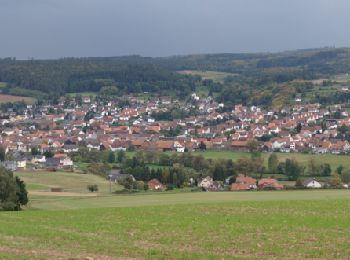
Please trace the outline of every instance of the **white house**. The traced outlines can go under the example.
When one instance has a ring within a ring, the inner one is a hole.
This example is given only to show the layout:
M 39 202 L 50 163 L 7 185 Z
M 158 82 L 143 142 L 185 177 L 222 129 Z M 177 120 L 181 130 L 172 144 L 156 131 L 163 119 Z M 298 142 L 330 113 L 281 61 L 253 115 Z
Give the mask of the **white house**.
M 175 143 L 174 141 L 174 148 L 176 151 L 176 152 L 180 153 L 184 153 L 185 151 L 185 146 L 181 145 L 180 143 L 176 141 Z
M 303 181 L 303 186 L 307 188 L 321 188 L 322 186 L 319 182 L 314 179 L 308 179 Z

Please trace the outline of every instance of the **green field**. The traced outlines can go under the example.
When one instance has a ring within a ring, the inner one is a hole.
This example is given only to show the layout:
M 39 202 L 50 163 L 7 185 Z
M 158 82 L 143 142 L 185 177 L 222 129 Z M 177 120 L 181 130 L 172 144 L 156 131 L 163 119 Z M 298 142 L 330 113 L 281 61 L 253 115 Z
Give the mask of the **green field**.
M 0 259 L 85 259 L 89 257 L 97 259 L 262 259 L 281 258 L 285 259 L 326 258 L 346 259 L 350 253 L 348 242 L 350 238 L 349 216 L 350 204 L 350 191 L 296 191 L 292 192 L 191 193 L 185 194 L 120 195 L 94 198 L 85 198 L 71 208 L 92 206 L 92 200 L 96 199 L 94 208 L 27 211 L 1 213 L 0 224 Z M 61 198 L 61 202 L 70 200 L 70 198 Z
M 79 174 L 67 172 L 54 172 L 38 171 L 36 172 L 22 171 L 20 172 L 16 172 L 16 176 L 17 175 L 26 182 L 27 186 L 30 191 L 44 191 L 42 192 L 50 191 L 51 188 L 58 187 L 63 189 L 63 191 L 67 192 L 88 193 L 87 185 L 92 184 L 97 184 L 99 188 L 100 193 L 105 193 L 109 191 L 109 182 L 106 180 L 98 176 L 90 174 Z
M 214 81 L 215 82 L 223 82 L 226 77 L 231 76 L 236 76 L 237 74 L 223 72 L 215 71 L 206 71 L 190 70 L 186 70 L 184 71 L 178 71 L 178 73 L 188 75 L 198 75 L 202 77 L 202 79 L 209 79 Z
M 350 190 L 261 191 L 251 192 L 146 192 L 129 195 L 109 193 L 109 183 L 103 178 L 87 174 L 55 172 L 17 172 L 16 174 L 26 181 L 30 196 L 30 204 L 21 212 L 0 212 L 0 259 L 86 259 L 90 257 L 94 259 L 272 259 L 326 259 L 330 258 L 347 259 L 350 254 L 348 243 L 350 236 Z M 99 184 L 99 192 L 90 196 L 86 189 L 86 184 Z M 62 187 L 64 192 L 50 194 L 50 187 Z M 118 189 L 116 184 L 112 189 Z
M 87 96 L 91 97 L 89 96 L 96 97 L 98 94 L 98 92 L 78 92 L 76 93 L 67 93 L 67 95 L 71 97 L 75 97 L 79 95 L 83 96 Z

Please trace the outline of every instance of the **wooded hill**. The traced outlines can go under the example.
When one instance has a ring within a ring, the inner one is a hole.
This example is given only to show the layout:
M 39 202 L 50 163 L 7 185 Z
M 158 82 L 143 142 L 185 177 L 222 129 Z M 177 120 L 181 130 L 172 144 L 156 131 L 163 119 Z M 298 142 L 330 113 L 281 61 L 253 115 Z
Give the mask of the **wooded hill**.
M 333 75 L 350 72 L 350 48 L 323 48 L 321 49 L 302 50 L 277 53 L 236 54 L 214 54 L 175 56 L 162 58 L 151 58 L 136 56 L 101 58 L 67 58 L 55 60 L 15 60 L 10 58 L 0 59 L 0 82 L 6 82 L 10 84 L 5 91 L 21 91 L 21 94 L 28 94 L 37 95 L 33 90 L 60 95 L 71 92 L 98 91 L 104 86 L 117 86 L 121 93 L 138 93 L 142 92 L 167 93 L 171 92 L 177 95 L 186 96 L 200 86 L 206 87 L 210 93 L 217 92 L 217 98 L 222 101 L 263 104 L 268 106 L 273 104 L 280 93 L 289 97 L 305 91 L 302 84 L 296 87 L 293 81 L 298 80 L 308 80 L 322 78 L 327 78 Z M 179 70 L 219 71 L 237 74 L 234 76 L 230 76 L 221 84 L 214 84 L 209 80 L 201 80 L 200 76 L 178 74 Z M 30 90 L 29 93 L 23 93 L 23 89 Z

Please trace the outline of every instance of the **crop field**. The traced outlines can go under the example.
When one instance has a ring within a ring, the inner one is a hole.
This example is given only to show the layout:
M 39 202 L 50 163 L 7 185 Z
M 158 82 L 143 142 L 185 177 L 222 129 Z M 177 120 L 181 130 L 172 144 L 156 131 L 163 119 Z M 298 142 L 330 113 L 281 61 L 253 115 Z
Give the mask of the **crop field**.
M 350 236 L 350 215 L 350 190 L 323 190 L 319 191 L 244 192 L 156 193 L 132 195 L 108 195 L 104 192 L 95 197 L 78 197 L 55 197 L 35 196 L 30 207 L 21 212 L 2 212 L 0 219 L 0 259 L 85 259 L 89 257 L 96 259 L 260 259 L 282 258 L 286 259 L 325 258 L 346 259 L 350 254 L 348 243 Z M 63 180 L 67 177 L 58 173 Z
M 28 104 L 32 104 L 35 103 L 35 98 L 20 96 L 8 95 L 4 94 L 0 94 L 0 103 L 18 102 L 20 102 L 22 101 Z
M 29 192 L 30 204 L 20 212 L 0 212 L 0 259 L 110 259 L 276 259 L 330 259 L 347 259 L 350 254 L 348 243 L 350 236 L 350 190 L 257 191 L 253 192 L 183 192 L 178 191 L 160 192 L 143 192 L 132 194 L 110 194 L 108 181 L 98 176 L 65 172 L 36 172 L 24 171 L 15 173 L 26 181 Z M 89 193 L 85 187 L 89 184 L 96 184 L 100 187 L 98 193 Z M 63 192 L 50 193 L 51 187 L 61 187 Z M 118 185 L 112 184 L 112 190 L 121 189 Z

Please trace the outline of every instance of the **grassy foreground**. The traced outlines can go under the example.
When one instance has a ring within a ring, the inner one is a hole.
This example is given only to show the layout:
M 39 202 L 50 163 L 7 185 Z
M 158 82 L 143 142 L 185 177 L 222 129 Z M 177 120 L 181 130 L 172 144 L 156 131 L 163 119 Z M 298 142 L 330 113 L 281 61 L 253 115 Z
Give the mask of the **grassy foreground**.
M 55 211 L 30 211 L 1 213 L 0 224 L 0 259 L 83 259 L 90 256 L 96 259 L 239 259 L 245 258 L 256 259 L 287 258 L 291 259 L 320 258 L 346 259 L 350 254 L 348 243 L 350 237 L 349 194 L 343 199 L 331 198 L 321 192 L 310 192 L 314 195 L 318 193 L 318 200 L 279 200 L 284 196 L 289 197 L 290 192 L 275 193 L 275 200 L 263 200 L 259 195 L 254 197 L 260 200 L 210 202 L 175 205 L 171 202 L 167 205 L 69 210 Z M 123 201 L 130 200 L 125 195 Z
M 347 259 L 350 254 L 348 243 L 350 236 L 350 190 L 325 190 L 266 192 L 200 192 L 144 193 L 132 195 L 110 195 L 108 188 L 108 184 L 104 179 L 90 175 L 69 173 L 31 172 L 15 173 L 28 182 L 31 203 L 23 212 L 0 212 L 0 259 L 85 259 L 89 257 L 96 259 L 303 259 Z M 100 192 L 90 197 L 86 190 L 86 183 L 97 182 L 101 188 Z M 61 186 L 65 191 L 60 194 L 49 194 L 48 189 L 53 186 Z

